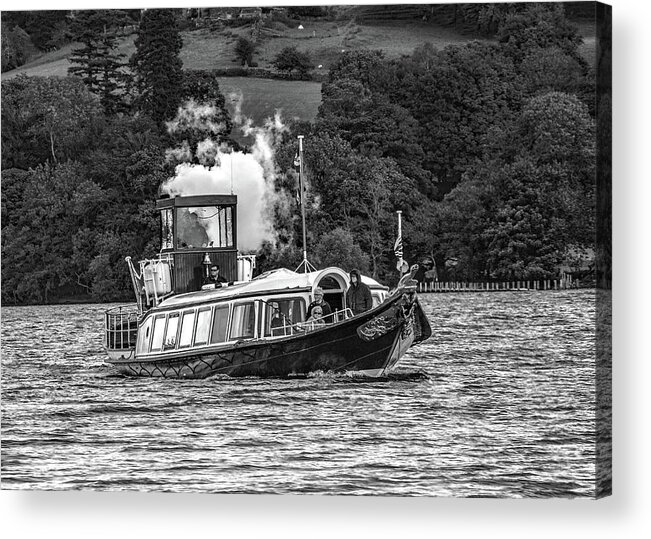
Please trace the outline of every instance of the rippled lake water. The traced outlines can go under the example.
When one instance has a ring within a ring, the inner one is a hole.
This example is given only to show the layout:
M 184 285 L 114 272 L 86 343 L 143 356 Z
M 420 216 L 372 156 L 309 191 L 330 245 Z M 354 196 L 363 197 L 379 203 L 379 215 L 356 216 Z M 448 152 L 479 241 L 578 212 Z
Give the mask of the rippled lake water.
M 1 468 L 3 489 L 46 489 L 146 490 L 186 492 L 530 497 L 587 497 L 595 495 L 595 292 L 591 290 L 432 294 L 420 296 L 435 333 L 430 340 L 412 348 L 393 377 L 373 380 L 326 375 L 290 380 L 246 379 L 168 380 L 120 377 L 103 361 L 103 305 L 2 307 L 2 425 Z

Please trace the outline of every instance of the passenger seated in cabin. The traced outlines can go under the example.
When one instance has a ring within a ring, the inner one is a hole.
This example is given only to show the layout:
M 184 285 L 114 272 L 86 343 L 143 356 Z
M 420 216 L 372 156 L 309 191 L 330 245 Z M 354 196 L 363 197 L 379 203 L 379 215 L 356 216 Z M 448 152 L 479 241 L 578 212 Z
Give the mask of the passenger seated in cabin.
M 314 291 L 314 301 L 309 304 L 307 311 L 307 315 L 308 319 L 311 317 L 313 309 L 317 306 L 320 306 L 322 310 L 322 314 L 325 323 L 329 323 L 333 321 L 332 315 L 332 309 L 328 302 L 324 300 L 324 292 L 320 287 L 316 287 Z
M 204 278 L 203 285 L 214 284 L 215 288 L 220 288 L 222 285 L 222 283 L 226 283 L 228 282 L 225 278 L 220 275 L 220 265 L 214 264 L 210 267 L 210 271 L 208 277 Z
M 285 325 L 281 312 L 276 309 L 271 320 L 270 324 L 271 332 L 271 336 L 278 336 L 287 335 Z
M 312 316 L 309 317 L 305 323 L 301 324 L 301 329 L 309 331 L 310 330 L 318 329 L 326 324 L 325 320 L 323 318 L 323 310 L 321 306 L 317 305 L 312 310 Z

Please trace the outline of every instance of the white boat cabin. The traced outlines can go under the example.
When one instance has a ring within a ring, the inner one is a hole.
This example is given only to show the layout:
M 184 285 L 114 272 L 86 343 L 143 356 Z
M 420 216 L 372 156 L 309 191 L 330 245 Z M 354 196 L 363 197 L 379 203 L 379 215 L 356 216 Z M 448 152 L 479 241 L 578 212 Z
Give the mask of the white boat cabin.
M 308 273 L 297 273 L 283 268 L 265 273 L 249 281 L 210 290 L 204 290 L 170 297 L 148 312 L 139 325 L 136 352 L 137 357 L 155 357 L 168 354 L 181 355 L 194 353 L 198 349 L 204 349 L 228 347 L 240 341 L 254 339 L 274 339 L 327 327 L 353 315 L 346 305 L 345 294 L 349 283 L 348 274 L 341 269 L 332 267 L 324 270 Z M 333 311 L 323 325 L 306 322 L 307 307 L 314 298 L 314 291 L 318 286 L 324 290 L 324 300 L 329 303 Z M 361 280 L 370 287 L 374 307 L 387 299 L 388 288 L 363 275 Z

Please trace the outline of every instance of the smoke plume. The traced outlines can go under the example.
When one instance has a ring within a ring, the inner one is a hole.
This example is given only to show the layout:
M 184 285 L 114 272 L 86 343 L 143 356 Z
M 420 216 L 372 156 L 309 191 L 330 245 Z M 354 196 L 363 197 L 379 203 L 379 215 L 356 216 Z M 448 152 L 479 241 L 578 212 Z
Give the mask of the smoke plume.
M 161 191 L 171 196 L 217 194 L 234 194 L 238 196 L 237 224 L 238 228 L 238 247 L 241 252 L 257 251 L 265 240 L 274 241 L 276 237 L 273 225 L 273 212 L 289 207 L 284 195 L 276 192 L 275 187 L 277 173 L 274 157 L 274 145 L 287 129 L 278 112 L 273 119 L 268 119 L 262 127 L 254 126 L 252 120 L 242 115 L 242 95 L 229 95 L 234 104 L 234 124 L 248 136 L 253 136 L 254 142 L 250 153 L 236 152 L 223 145 L 217 145 L 209 136 L 219 134 L 224 126 L 214 121 L 215 110 L 190 100 L 180 108 L 176 118 L 167 124 L 169 131 L 177 133 L 191 130 L 207 136 L 192 149 L 186 140 L 179 148 L 168 150 L 167 157 L 182 162 L 176 166 L 175 176 L 161 186 Z M 193 156 L 200 164 L 192 163 Z

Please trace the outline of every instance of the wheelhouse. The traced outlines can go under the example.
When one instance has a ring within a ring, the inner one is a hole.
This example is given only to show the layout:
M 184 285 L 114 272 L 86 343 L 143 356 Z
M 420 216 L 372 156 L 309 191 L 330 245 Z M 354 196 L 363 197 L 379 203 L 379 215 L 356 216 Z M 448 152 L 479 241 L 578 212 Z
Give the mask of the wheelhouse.
M 157 200 L 157 208 L 160 212 L 161 234 L 161 254 L 169 258 L 173 267 L 171 289 L 177 294 L 200 290 L 206 269 L 206 260 L 221 266 L 221 274 L 231 281 L 239 280 L 237 241 L 237 197 L 233 195 L 201 195 L 199 196 L 180 196 Z

